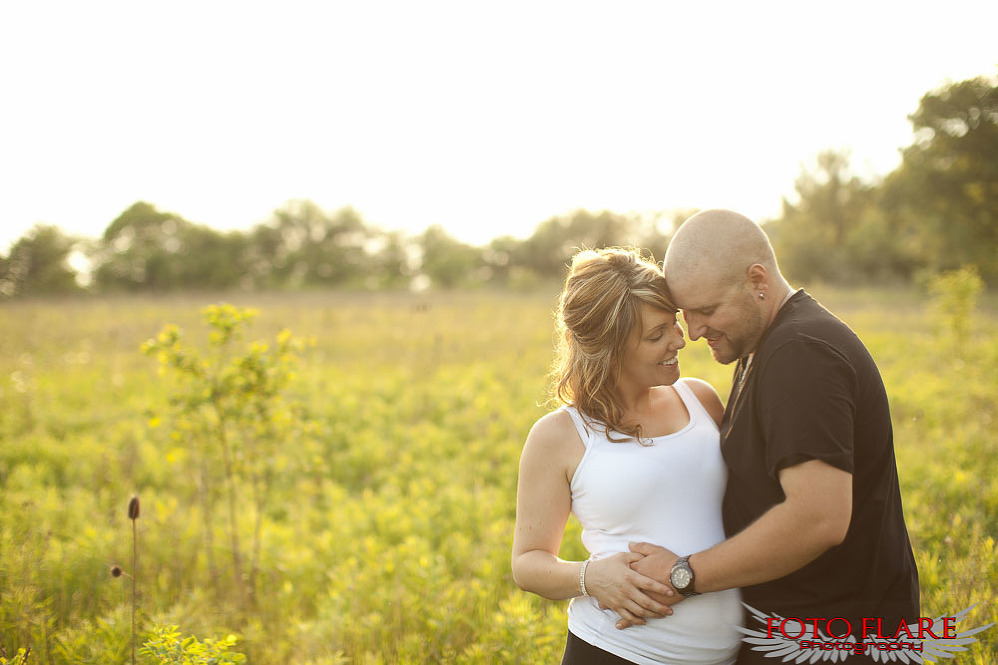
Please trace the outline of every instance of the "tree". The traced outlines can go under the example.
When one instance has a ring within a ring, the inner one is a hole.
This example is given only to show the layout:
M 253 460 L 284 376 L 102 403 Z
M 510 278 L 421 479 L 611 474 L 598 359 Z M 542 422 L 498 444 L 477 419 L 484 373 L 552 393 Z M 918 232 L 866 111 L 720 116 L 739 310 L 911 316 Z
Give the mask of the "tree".
M 186 288 L 223 290 L 238 287 L 248 288 L 251 284 L 244 279 L 248 271 L 246 263 L 249 240 L 246 234 L 239 232 L 222 233 L 203 225 L 190 224 L 181 227 L 178 237 L 182 251 L 174 255 L 172 259 L 175 265 L 174 276 L 176 286 Z
M 278 286 L 282 278 L 282 272 L 288 261 L 288 256 L 283 244 L 280 230 L 272 224 L 259 224 L 250 231 L 242 262 L 245 267 L 243 278 L 246 287 L 250 289 L 261 289 L 273 286 Z
M 110 224 L 103 234 L 96 256 L 95 282 L 101 290 L 162 290 L 178 287 L 178 281 L 176 277 L 177 263 L 175 258 L 184 250 L 179 236 L 182 229 L 191 224 L 181 217 L 172 213 L 160 212 L 153 205 L 139 201 L 127 209 Z
M 48 225 L 37 225 L 15 243 L 8 256 L 0 265 L 0 296 L 27 295 L 47 295 L 73 293 L 81 290 L 76 281 L 76 274 L 69 264 L 69 258 L 77 241 L 61 232 L 57 227 Z
M 980 77 L 951 84 L 923 96 L 917 111 L 910 116 L 915 134 L 913 144 L 904 150 L 902 165 L 886 180 L 884 196 L 884 208 L 907 229 L 915 228 L 920 235 L 925 261 L 933 271 L 947 270 L 970 264 L 976 265 L 985 281 L 998 283 L 998 79 Z
M 97 286 L 104 290 L 151 291 L 205 289 L 229 289 L 239 285 L 248 272 L 248 238 L 241 232 L 221 233 L 207 226 L 190 222 L 174 213 L 162 212 L 146 202 L 137 202 L 126 210 L 108 226 L 99 242 L 95 255 Z
M 574 253 L 580 249 L 636 244 L 641 235 L 636 219 L 604 210 L 595 214 L 585 210 L 578 210 L 568 216 L 557 216 L 539 224 L 532 235 L 523 245 L 521 257 L 526 266 L 543 278 L 562 279 Z
M 413 257 L 414 249 L 412 241 L 398 231 L 384 232 L 372 231 L 370 241 L 365 245 L 367 286 L 375 288 L 398 288 L 407 284 L 413 273 Z
M 440 225 L 432 225 L 418 238 L 418 245 L 422 253 L 421 272 L 429 278 L 433 284 L 448 288 L 480 281 L 480 276 L 475 273 L 484 266 L 481 250 L 461 242 L 450 236 Z
M 288 288 L 298 288 L 306 286 L 331 286 L 360 281 L 365 277 L 366 265 L 364 247 L 370 235 L 359 213 L 347 206 L 330 215 L 310 200 L 292 200 L 274 212 L 269 222 L 255 234 L 255 238 L 264 244 L 256 246 L 252 263 L 259 270 L 262 265 L 271 264 L 271 284 Z
M 837 282 L 858 281 L 872 273 L 883 272 L 890 263 L 884 263 L 890 250 L 890 239 L 876 206 L 876 186 L 864 182 L 850 171 L 848 152 L 826 151 L 818 155 L 813 169 L 804 168 L 795 183 L 798 201 L 794 204 L 784 198 L 782 216 L 765 225 L 780 261 L 782 270 L 792 279 L 807 281 L 818 280 Z
M 495 284 L 504 286 L 509 285 L 517 267 L 522 265 L 521 255 L 524 242 L 511 236 L 505 235 L 493 239 L 483 251 L 483 260 L 486 267 L 486 273 L 489 281 Z

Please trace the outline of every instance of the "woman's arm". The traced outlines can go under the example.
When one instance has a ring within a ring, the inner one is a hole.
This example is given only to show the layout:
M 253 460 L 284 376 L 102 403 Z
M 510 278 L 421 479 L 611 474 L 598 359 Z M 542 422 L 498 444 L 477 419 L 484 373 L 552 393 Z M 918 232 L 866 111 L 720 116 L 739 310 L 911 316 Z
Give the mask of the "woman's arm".
M 517 511 L 512 554 L 513 579 L 520 588 L 552 600 L 563 600 L 582 595 L 580 575 L 583 562 L 565 561 L 558 554 L 571 508 L 571 477 L 584 452 L 584 447 L 567 412 L 555 412 L 540 419 L 530 431 L 521 456 L 517 497 Z M 613 609 L 633 623 L 644 623 L 642 617 L 660 617 L 671 613 L 671 608 L 652 599 L 645 591 L 671 594 L 671 588 L 630 569 L 628 564 L 641 558 L 639 554 L 624 552 L 605 559 L 591 561 L 586 570 L 586 590 L 605 608 Z
M 520 588 L 553 600 L 562 600 L 582 595 L 579 583 L 580 563 L 561 560 L 557 555 L 571 510 L 571 494 L 568 473 L 581 457 L 584 447 L 573 427 L 568 432 L 559 419 L 571 420 L 567 413 L 556 413 L 546 415 L 536 423 L 529 433 L 521 455 L 517 493 L 517 506 L 513 545 L 512 568 L 514 580 Z

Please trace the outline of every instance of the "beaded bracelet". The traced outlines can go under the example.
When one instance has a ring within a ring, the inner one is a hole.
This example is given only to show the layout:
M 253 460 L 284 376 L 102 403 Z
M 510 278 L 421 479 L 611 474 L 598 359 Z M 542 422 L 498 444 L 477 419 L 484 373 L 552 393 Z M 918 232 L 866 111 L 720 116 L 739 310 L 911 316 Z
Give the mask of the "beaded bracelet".
M 582 564 L 580 569 L 579 584 L 581 591 L 583 596 L 589 597 L 590 595 L 586 588 L 585 579 L 586 571 L 591 559 L 586 559 Z

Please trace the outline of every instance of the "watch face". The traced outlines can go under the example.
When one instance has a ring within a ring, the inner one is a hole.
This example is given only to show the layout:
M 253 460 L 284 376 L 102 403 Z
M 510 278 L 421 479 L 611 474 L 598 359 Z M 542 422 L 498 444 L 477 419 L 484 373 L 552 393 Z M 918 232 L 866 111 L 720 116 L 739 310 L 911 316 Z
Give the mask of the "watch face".
M 672 585 L 677 589 L 683 589 L 689 586 L 692 577 L 690 571 L 684 568 L 677 568 L 672 571 L 671 578 Z

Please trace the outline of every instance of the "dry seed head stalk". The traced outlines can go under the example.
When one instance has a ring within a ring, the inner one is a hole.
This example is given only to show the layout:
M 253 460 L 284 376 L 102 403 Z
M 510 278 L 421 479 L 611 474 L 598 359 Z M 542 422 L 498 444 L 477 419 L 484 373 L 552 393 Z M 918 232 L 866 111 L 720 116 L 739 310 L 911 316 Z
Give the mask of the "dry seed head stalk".
M 113 565 L 110 569 L 110 573 L 112 577 L 117 578 L 124 576 L 131 579 L 133 577 L 126 572 L 118 565 Z
M 128 515 L 131 520 L 135 520 L 139 518 L 140 512 L 140 504 L 138 496 L 133 496 L 130 501 L 128 507 Z

